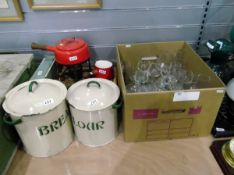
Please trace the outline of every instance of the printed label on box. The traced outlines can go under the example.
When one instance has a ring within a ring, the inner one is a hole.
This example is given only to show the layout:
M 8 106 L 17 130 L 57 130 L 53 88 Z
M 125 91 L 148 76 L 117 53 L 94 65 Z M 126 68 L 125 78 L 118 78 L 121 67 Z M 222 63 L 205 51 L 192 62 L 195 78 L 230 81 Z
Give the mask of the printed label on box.
M 157 118 L 159 111 L 159 109 L 135 109 L 137 110 L 133 110 L 133 118 L 136 119 L 152 119 Z
M 200 114 L 202 110 L 202 107 L 200 106 L 198 107 L 190 107 L 188 113 L 189 114 Z
M 200 93 L 201 92 L 198 91 L 194 92 L 176 92 L 174 93 L 173 102 L 177 102 L 188 101 L 197 101 L 199 99 Z

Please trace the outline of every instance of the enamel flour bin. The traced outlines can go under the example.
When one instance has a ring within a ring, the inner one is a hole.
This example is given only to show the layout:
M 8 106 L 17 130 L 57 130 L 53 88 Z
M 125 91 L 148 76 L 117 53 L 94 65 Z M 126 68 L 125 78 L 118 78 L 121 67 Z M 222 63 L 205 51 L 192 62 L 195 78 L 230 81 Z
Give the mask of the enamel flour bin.
M 111 81 L 105 79 L 99 78 L 90 78 L 78 82 L 74 84 L 70 87 L 68 91 L 67 98 L 69 104 L 73 122 L 73 124 L 78 141 L 85 145 L 93 147 L 100 146 L 107 144 L 114 140 L 118 133 L 117 128 L 117 108 L 121 105 L 117 105 L 116 102 L 118 100 L 120 93 L 119 89 L 117 85 Z
M 4 122 L 10 125 L 14 125 L 23 143 L 26 152 L 33 156 L 38 157 L 46 157 L 54 155 L 62 151 L 72 142 L 73 138 L 72 128 L 70 120 L 67 114 L 67 109 L 65 101 L 67 90 L 65 86 L 60 82 L 55 80 L 45 79 L 41 79 L 34 81 L 29 81 L 19 85 L 14 88 L 6 94 L 4 104 L 3 102 L 3 107 L 6 112 L 10 117 L 6 115 L 4 118 Z

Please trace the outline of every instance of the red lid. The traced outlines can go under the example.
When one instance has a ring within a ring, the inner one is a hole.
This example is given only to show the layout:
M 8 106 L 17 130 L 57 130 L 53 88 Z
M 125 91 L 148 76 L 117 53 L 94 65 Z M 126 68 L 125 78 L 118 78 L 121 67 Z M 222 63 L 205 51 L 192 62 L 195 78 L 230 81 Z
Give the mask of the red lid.
M 62 39 L 56 46 L 56 48 L 63 51 L 67 51 L 76 50 L 81 48 L 85 45 L 85 41 L 79 38 L 64 38 L 66 39 Z

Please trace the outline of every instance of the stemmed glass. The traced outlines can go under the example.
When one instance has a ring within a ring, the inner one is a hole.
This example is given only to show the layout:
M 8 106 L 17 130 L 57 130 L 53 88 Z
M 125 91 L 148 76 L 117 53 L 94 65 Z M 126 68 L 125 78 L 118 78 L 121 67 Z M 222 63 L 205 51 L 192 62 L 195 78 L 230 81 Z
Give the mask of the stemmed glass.
M 127 90 L 130 92 L 146 92 L 155 91 L 174 90 L 191 89 L 196 88 L 199 86 L 203 86 L 204 81 L 210 81 L 209 76 L 208 78 L 203 75 L 199 74 L 197 75 L 193 72 L 186 69 L 183 64 L 180 53 L 176 55 L 172 55 L 164 54 L 162 59 L 155 57 L 145 57 L 138 61 L 135 71 L 128 71 L 129 76 L 128 79 L 130 80 L 127 84 Z

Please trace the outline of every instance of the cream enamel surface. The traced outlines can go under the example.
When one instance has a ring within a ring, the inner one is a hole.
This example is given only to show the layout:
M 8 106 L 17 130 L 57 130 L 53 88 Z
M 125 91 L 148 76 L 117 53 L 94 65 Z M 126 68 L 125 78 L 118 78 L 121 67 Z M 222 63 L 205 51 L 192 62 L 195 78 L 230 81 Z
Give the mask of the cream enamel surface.
M 32 92 L 28 92 L 28 87 L 31 81 L 26 82 L 21 84 L 17 86 L 7 93 L 3 106 L 4 110 L 9 113 L 12 120 L 18 120 L 20 117 L 22 122 L 15 125 L 15 127 L 24 146 L 26 152 L 33 156 L 38 157 L 46 157 L 57 154 L 65 149 L 73 140 L 73 134 L 70 119 L 67 115 L 66 111 L 67 107 L 65 101 L 67 90 L 65 86 L 60 82 L 55 80 L 47 79 L 39 79 L 35 81 L 39 84 Z M 52 99 L 53 103 L 48 103 L 48 99 Z M 34 114 L 33 117 L 29 115 Z M 39 128 L 45 128 L 40 130 Z M 47 100 L 45 104 L 45 100 Z M 54 126 L 52 125 L 54 122 Z
M 74 108 L 70 107 L 71 114 L 73 119 L 73 127 L 77 138 L 82 144 L 94 147 L 105 145 L 110 142 L 114 140 L 118 133 L 117 126 L 117 111 L 110 106 L 110 107 L 97 111 L 90 111 L 92 112 L 78 110 Z M 91 129 L 92 127 L 89 129 L 81 127 L 79 127 L 79 122 L 85 123 L 87 127 L 87 124 L 92 124 L 90 125 L 91 127 L 94 123 L 96 127 L 98 123 L 103 122 L 103 123 L 100 128 L 94 127 L 94 129 Z
M 35 81 L 38 82 L 38 85 L 33 92 L 28 92 L 28 87 L 31 81 L 26 82 L 19 85 L 10 90 L 6 95 L 6 96 L 3 107 L 6 112 L 15 116 L 29 115 L 36 114 L 44 113 L 54 108 L 58 105 L 66 98 L 67 90 L 65 86 L 60 82 L 55 80 L 47 79 L 40 79 Z M 45 104 L 46 101 L 50 101 L 50 103 Z
M 7 175 L 49 175 L 53 174 L 60 175 L 127 175 L 131 174 L 138 175 L 198 175 L 221 175 L 223 174 L 212 154 L 209 148 L 213 140 L 211 136 L 207 137 L 193 138 L 147 142 L 129 143 L 124 142 L 122 134 L 121 134 L 112 142 L 102 147 L 93 148 L 80 144 L 76 140 L 63 152 L 49 158 L 34 158 L 19 149 L 8 171 Z
M 117 85 L 111 81 L 105 79 L 97 78 L 90 78 L 78 82 L 74 84 L 68 89 L 67 98 L 68 102 L 77 109 L 85 111 L 95 111 L 104 109 L 112 105 L 118 100 L 120 93 L 120 91 Z M 87 87 L 87 84 L 93 81 L 97 82 L 100 84 L 100 88 L 96 83 L 90 84 L 90 87 Z
M 22 117 L 22 122 L 15 125 L 15 127 L 24 146 L 25 151 L 29 154 L 36 157 L 48 157 L 56 154 L 62 151 L 69 145 L 70 145 L 73 140 L 73 134 L 71 122 L 69 117 L 66 112 L 67 107 L 64 99 L 57 107 L 50 111 L 43 114 L 37 115 L 30 117 Z M 64 122 L 60 125 L 58 121 L 62 117 L 64 118 Z M 11 119 L 16 120 L 19 118 L 11 114 Z M 43 127 L 43 134 L 40 134 L 41 130 L 40 132 L 39 128 Z M 51 125 L 56 121 L 56 126 L 54 127 Z

